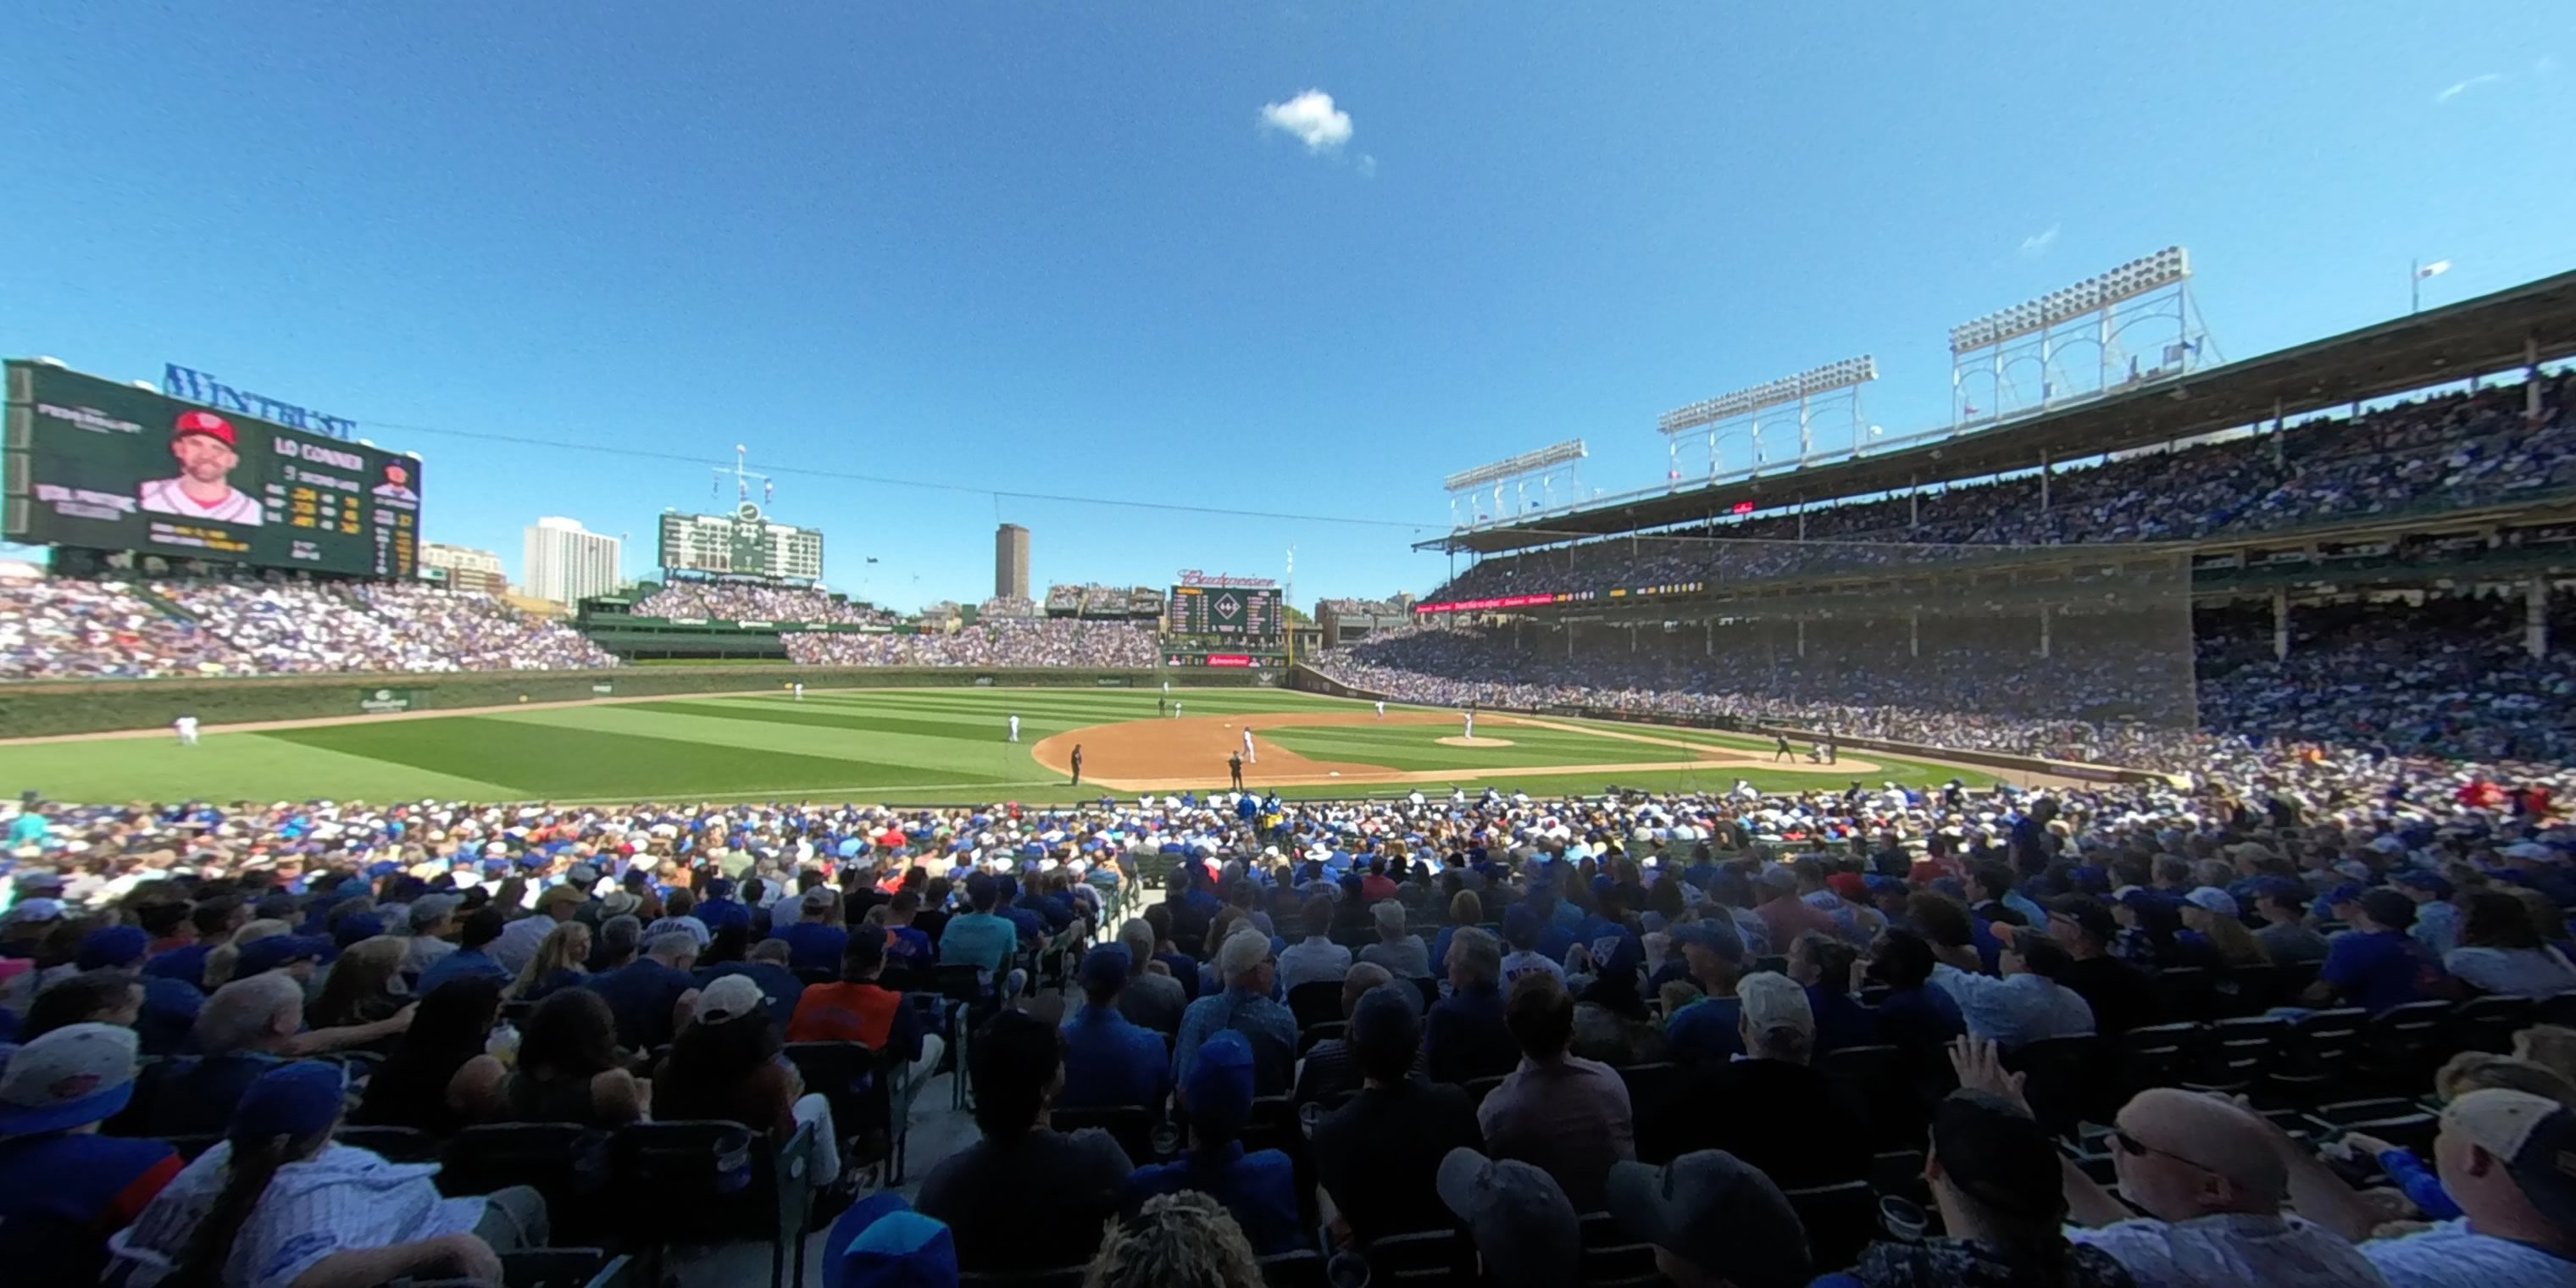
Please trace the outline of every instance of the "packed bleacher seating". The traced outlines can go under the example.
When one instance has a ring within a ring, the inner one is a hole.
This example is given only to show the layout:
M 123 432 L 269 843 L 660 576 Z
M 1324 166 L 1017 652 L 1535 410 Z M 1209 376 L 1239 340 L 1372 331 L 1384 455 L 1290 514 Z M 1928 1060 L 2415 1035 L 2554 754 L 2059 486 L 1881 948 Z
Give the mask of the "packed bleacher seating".
M 1049 587 L 1044 600 L 1044 609 L 1050 615 L 1072 615 L 1079 611 L 1085 598 L 1085 587 L 1073 584 L 1054 584 Z
M 863 604 L 855 604 L 817 588 L 737 582 L 671 582 L 633 605 L 635 615 L 709 620 L 854 624 L 891 624 L 895 615 Z
M 1426 598 L 1434 601 L 1841 570 L 1818 561 L 1836 559 L 1852 567 L 1958 560 L 1957 547 L 2024 547 L 2071 543 L 2172 541 L 2260 531 L 2422 509 L 2462 509 L 2576 486 L 2576 429 L 2567 412 L 2576 374 L 2543 376 L 2541 412 L 2525 417 L 2526 388 L 2513 384 L 2419 400 L 2349 419 L 2314 420 L 2282 431 L 2059 470 L 2049 479 L 2045 509 L 2037 473 L 1925 492 L 1918 501 L 1903 494 L 1632 539 L 1623 535 L 1543 552 L 1485 558 Z M 1800 541 L 1864 543 L 1839 554 L 1743 543 Z M 1908 553 L 1906 543 L 1934 548 Z
M 2539 785 L 2414 780 L 2309 797 L 2215 786 L 1534 799 L 1493 794 L 1360 803 L 1172 799 L 1049 810 L 777 806 L 182 805 L 145 810 L 39 803 L 8 822 L 13 859 L 0 950 L 0 1247 L 27 1281 L 380 1282 L 382 1265 L 493 1282 L 630 1272 L 659 1283 L 675 1244 L 765 1248 L 777 1285 L 817 1238 L 834 1282 L 1294 1285 L 1353 1282 L 1833 1285 L 2138 1284 L 2565 1285 L 2576 1262 L 2575 832 Z M 967 1103 L 976 1135 L 937 1157 L 911 1150 Z
M 979 619 L 1016 619 L 1035 618 L 1041 616 L 1039 605 L 1029 598 L 996 596 L 985 600 L 978 606 L 977 613 Z
M 2269 610 L 2203 614 L 2196 624 L 2198 729 L 2070 718 L 2069 711 L 2107 696 L 2132 709 L 2171 685 L 2171 675 L 2134 651 L 2063 648 L 2045 663 L 2006 664 L 1998 651 L 1960 648 L 1903 657 L 1903 640 L 1881 641 L 1886 656 L 1875 666 L 1856 650 L 1837 668 L 1787 658 L 1773 664 L 1585 649 L 1570 657 L 1519 643 L 1508 629 L 1429 629 L 1382 635 L 1308 658 L 1314 668 L 1355 688 L 1410 702 L 1514 708 L 1576 707 L 1649 715 L 1714 716 L 1963 749 L 2002 751 L 2191 772 L 2253 744 L 2281 747 L 2318 745 L 2373 753 L 2501 763 L 2576 761 L 2576 655 L 2559 646 L 2535 658 L 2523 648 L 2521 600 L 2436 596 L 2423 603 L 2356 604 L 2299 609 L 2290 656 L 2275 661 Z
M 131 583 L 54 579 L 0 583 L 0 678 L 102 678 L 583 668 L 613 665 L 615 660 L 565 624 L 527 615 L 489 596 L 399 584 L 214 579 Z
M 793 631 L 782 636 L 792 660 L 803 664 L 857 666 L 1152 667 L 1159 659 L 1151 626 L 1067 618 L 981 618 L 953 632 L 862 634 Z

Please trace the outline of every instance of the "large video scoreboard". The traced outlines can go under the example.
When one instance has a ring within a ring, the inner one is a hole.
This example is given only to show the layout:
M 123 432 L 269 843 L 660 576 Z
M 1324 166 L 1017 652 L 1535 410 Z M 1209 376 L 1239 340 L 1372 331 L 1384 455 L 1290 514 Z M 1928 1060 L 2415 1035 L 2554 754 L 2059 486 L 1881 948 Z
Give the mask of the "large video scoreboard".
M 1227 588 L 1174 585 L 1166 601 L 1165 633 L 1186 636 L 1241 636 L 1249 638 L 1272 638 L 1285 634 L 1285 622 L 1280 591 L 1273 589 Z
M 55 544 L 364 576 L 415 577 L 422 490 L 420 461 L 413 456 L 184 402 L 145 389 L 34 362 L 8 362 L 4 458 L 0 458 L 0 538 L 28 544 Z

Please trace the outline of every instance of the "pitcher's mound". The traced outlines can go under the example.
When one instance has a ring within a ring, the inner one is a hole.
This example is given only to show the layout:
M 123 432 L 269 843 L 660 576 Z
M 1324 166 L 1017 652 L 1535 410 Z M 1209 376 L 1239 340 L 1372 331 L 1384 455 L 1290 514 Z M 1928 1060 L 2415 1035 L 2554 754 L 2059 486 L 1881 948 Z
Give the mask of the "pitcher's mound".
M 1499 748 L 1515 745 L 1512 740 L 1490 737 L 1453 736 L 1440 737 L 1436 741 L 1442 745 L 1477 748 Z

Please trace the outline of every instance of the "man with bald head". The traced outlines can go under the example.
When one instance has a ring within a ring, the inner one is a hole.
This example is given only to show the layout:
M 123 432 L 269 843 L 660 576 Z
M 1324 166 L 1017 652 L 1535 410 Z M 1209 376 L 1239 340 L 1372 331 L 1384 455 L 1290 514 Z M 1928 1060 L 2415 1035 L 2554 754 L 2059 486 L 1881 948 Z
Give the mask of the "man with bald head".
M 2109 1140 L 2120 1194 L 2150 1215 L 2139 1219 L 2068 1160 L 2062 1164 L 2071 1225 L 2069 1241 L 2093 1246 L 2117 1259 L 2141 1288 L 2261 1284 L 2283 1288 L 2378 1288 L 2383 1278 L 2354 1244 L 2323 1226 L 2282 1213 L 2290 1192 L 2289 1167 L 2275 1147 L 2269 1126 L 2251 1112 L 2214 1096 L 2168 1088 L 2143 1090 L 2117 1113 Z

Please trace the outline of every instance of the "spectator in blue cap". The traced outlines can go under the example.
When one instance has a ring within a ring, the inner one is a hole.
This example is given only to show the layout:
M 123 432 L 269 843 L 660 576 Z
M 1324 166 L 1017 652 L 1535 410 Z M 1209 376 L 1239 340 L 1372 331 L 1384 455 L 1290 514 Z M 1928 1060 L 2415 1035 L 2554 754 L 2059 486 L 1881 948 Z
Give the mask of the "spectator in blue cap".
M 1135 1106 L 1158 1110 L 1169 1086 L 1169 1068 L 1162 1036 L 1127 1019 L 1118 1003 L 1130 980 L 1130 954 L 1124 946 L 1112 944 L 1092 948 L 1081 962 L 1077 975 L 1085 1000 L 1063 1023 L 1065 1084 L 1055 1103 L 1068 1108 Z
M 1740 1014 L 1735 986 L 1742 967 L 1743 946 L 1731 923 L 1711 920 L 1684 924 L 1672 932 L 1673 943 L 1680 949 L 1690 979 L 1705 996 L 1670 1014 L 1664 1031 L 1677 1059 L 1684 1061 L 1723 1062 L 1743 1053 L 1738 1033 Z
M 721 876 L 708 878 L 705 887 L 705 898 L 695 906 L 695 915 L 714 932 L 730 925 L 737 925 L 748 929 L 751 921 L 750 909 L 735 899 L 736 885 L 732 879 Z
M 2327 940 L 2306 922 L 2307 887 L 2295 879 L 2277 875 L 2258 878 L 2253 885 L 2253 907 L 2264 924 L 2254 933 L 2273 964 L 2280 965 L 2324 961 L 2328 952 Z
M 136 980 L 144 991 L 135 1026 L 143 1055 L 158 1057 L 180 1053 L 204 1001 L 203 992 L 187 983 L 166 977 L 133 975 L 145 961 L 150 937 L 138 926 L 112 926 L 91 931 L 81 939 L 74 958 L 79 973 L 108 972 Z
M 496 1251 L 543 1245 L 547 1228 L 543 1202 L 531 1188 L 513 1186 L 486 1197 L 441 1198 L 434 1184 L 435 1164 L 395 1164 L 368 1150 L 332 1141 L 344 1104 L 344 1073 L 338 1065 L 308 1061 L 281 1065 L 263 1074 L 243 1092 L 224 1138 L 179 1174 L 109 1246 L 124 1282 L 142 1288 L 161 1282 L 238 1285 L 374 1284 L 400 1278 L 460 1276 L 498 1283 L 503 1275 Z
M 824 1288 L 954 1288 L 959 1282 L 958 1258 L 953 1237 L 947 1226 L 914 1210 L 898 1193 L 878 1192 L 854 1204 L 835 1221 L 827 1236 L 822 1262 Z
M 1184 1190 L 1202 1191 L 1217 1199 L 1232 1214 L 1259 1256 L 1291 1251 L 1302 1245 L 1303 1237 L 1293 1163 L 1282 1150 L 1246 1151 L 1240 1139 L 1250 1117 L 1254 1099 L 1254 1056 L 1249 1042 L 1239 1033 L 1223 1029 L 1203 1044 L 1179 1093 L 1189 1127 L 1189 1145 L 1174 1162 L 1140 1168 L 1130 1179 L 1130 1194 L 1138 1200 Z
M 2304 999 L 2312 1005 L 2334 1000 L 2368 1009 L 2373 1016 L 2420 998 L 2423 984 L 2440 979 L 2441 966 L 2409 933 L 2416 907 L 2405 895 L 2383 887 L 2361 892 L 2346 908 L 2351 930 L 2331 940 L 2328 957 Z
M 2415 920 L 2408 932 L 2438 959 L 2459 946 L 2459 911 L 2450 903 L 2453 893 L 2451 882 L 2436 873 L 2421 869 L 2403 869 L 2390 876 L 2392 886 L 2415 905 Z

